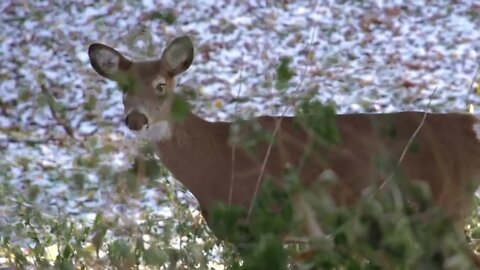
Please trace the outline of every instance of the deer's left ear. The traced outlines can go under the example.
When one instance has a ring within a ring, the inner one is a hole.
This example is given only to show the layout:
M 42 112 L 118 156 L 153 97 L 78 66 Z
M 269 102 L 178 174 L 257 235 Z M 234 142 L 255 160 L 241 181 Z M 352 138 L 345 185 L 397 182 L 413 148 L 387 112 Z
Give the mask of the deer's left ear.
M 98 74 L 109 79 L 113 79 L 114 75 L 121 71 L 125 71 L 129 69 L 132 63 L 131 61 L 124 57 L 121 53 L 110 47 L 106 45 L 98 43 L 94 43 L 89 46 L 88 53 L 90 60 L 91 65 Z
M 187 70 L 193 62 L 194 52 L 193 44 L 191 40 L 188 36 L 184 36 L 174 39 L 164 51 L 162 55 L 161 60 L 162 64 L 166 65 L 167 69 L 168 75 L 175 76 Z

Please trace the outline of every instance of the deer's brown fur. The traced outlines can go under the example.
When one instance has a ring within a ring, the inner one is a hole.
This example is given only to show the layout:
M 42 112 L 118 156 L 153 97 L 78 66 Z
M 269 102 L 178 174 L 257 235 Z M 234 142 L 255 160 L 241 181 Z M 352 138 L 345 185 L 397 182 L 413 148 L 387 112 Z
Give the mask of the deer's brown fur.
M 156 143 L 162 161 L 172 173 L 174 177 L 183 183 L 197 198 L 203 210 L 208 212 L 219 202 L 228 203 L 231 173 L 233 169 L 234 181 L 232 203 L 249 207 L 269 142 L 258 142 L 256 154 L 250 153 L 236 145 L 234 164 L 232 164 L 232 151 L 233 145 L 229 142 L 231 123 L 225 122 L 208 122 L 191 113 L 183 122 L 173 124 L 171 138 Z M 338 176 L 338 186 L 332 196 L 339 204 L 353 203 L 360 195 L 362 190 L 376 181 L 385 181 L 394 168 L 391 166 L 382 170 L 377 163 L 379 159 L 390 161 L 395 166 L 413 133 L 421 123 L 423 112 L 402 112 L 390 114 L 354 114 L 338 115 L 336 121 L 340 136 L 340 144 L 314 150 L 301 170 L 301 182 L 308 186 L 328 167 Z M 480 175 L 480 144 L 472 126 L 478 121 L 472 115 L 452 113 L 450 114 L 428 114 L 425 121 L 413 143 L 412 150 L 408 150 L 397 172 L 403 174 L 405 179 L 413 179 L 427 182 L 438 205 L 457 219 L 464 219 L 471 209 L 470 203 Z M 306 132 L 299 128 L 291 117 L 283 117 L 276 141 L 266 164 L 265 174 L 278 182 L 282 182 L 282 176 L 290 166 L 296 167 L 304 154 L 308 139 Z M 266 130 L 272 133 L 279 118 L 263 116 L 255 119 Z

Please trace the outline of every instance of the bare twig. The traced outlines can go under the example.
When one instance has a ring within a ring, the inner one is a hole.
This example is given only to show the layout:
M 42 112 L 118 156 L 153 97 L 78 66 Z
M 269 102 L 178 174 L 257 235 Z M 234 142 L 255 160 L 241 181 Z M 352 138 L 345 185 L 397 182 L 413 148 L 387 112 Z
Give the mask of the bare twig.
M 68 136 L 75 140 L 76 140 L 75 135 L 73 129 L 67 121 L 59 116 L 55 110 L 55 109 L 52 104 L 48 103 L 47 104 L 49 108 L 50 112 L 55 120 L 64 130 Z M 51 96 L 51 95 L 48 90 L 44 83 L 39 86 L 41 87 L 41 91 L 46 95 Z
M 137 170 L 136 179 L 137 177 L 136 183 L 137 187 L 136 188 L 136 194 L 140 194 L 140 189 L 141 189 L 144 182 L 144 180 L 146 176 L 146 170 L 145 157 L 143 156 L 139 156 L 141 157 L 137 157 Z
M 44 144 L 52 142 L 57 143 L 62 141 L 61 139 L 50 137 L 51 138 L 39 139 L 21 139 L 12 137 L 8 137 L 4 139 L 0 139 L 0 146 L 2 142 L 11 143 L 17 143 L 33 145 L 44 145 Z
M 229 190 L 228 205 L 231 205 L 231 203 L 233 195 L 233 191 L 235 180 L 235 165 L 236 145 L 234 144 L 232 145 L 231 166 L 231 176 Z M 242 55 L 242 63 L 240 69 L 240 73 L 239 77 L 240 83 L 239 82 L 238 90 L 236 96 L 237 100 L 239 98 L 241 90 L 242 90 L 242 81 L 243 75 L 244 59 Z M 234 108 L 234 112 L 236 115 L 237 111 L 237 103 L 235 103 Z
M 399 168 L 408 150 L 424 124 L 428 114 L 428 110 L 430 109 L 431 102 L 437 90 L 437 88 L 435 88 L 433 92 L 431 94 L 429 98 L 429 100 L 421 121 L 417 128 L 412 135 L 407 143 L 407 144 L 403 150 L 401 155 L 396 165 L 396 166 L 392 172 L 388 177 L 379 187 L 374 194 L 375 195 L 391 180 Z
M 296 237 L 288 236 L 284 238 L 283 237 L 282 243 L 287 244 L 296 244 L 307 245 L 311 244 L 312 240 L 307 237 Z
M 473 88 L 473 84 L 477 81 L 477 78 L 479 78 L 479 74 L 480 70 L 479 71 L 479 67 L 477 64 L 473 78 L 470 84 L 467 96 L 465 102 L 466 102 L 465 106 L 468 111 L 471 104 L 471 95 L 474 90 Z
M 268 161 L 272 148 L 274 142 L 273 138 L 269 144 L 262 164 L 260 172 L 257 179 L 255 189 L 249 207 L 247 217 L 247 222 L 250 222 L 251 215 L 253 211 L 254 204 L 260 188 L 267 161 Z M 286 106 L 281 115 L 275 126 L 272 136 L 274 138 L 278 132 L 280 128 L 283 117 L 287 113 L 288 109 L 294 105 L 294 102 L 292 102 Z M 298 92 L 302 85 L 306 77 L 308 69 L 308 60 L 301 75 L 299 83 L 296 88 L 292 93 L 293 95 Z M 310 41 L 307 47 L 307 51 L 309 51 L 313 43 L 316 31 L 316 27 L 314 27 L 311 34 Z

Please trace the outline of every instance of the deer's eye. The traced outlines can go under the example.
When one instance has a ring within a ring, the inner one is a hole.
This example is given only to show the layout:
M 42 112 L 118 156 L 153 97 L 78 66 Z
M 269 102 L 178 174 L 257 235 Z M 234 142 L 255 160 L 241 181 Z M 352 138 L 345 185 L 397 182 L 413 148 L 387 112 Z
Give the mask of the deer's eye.
M 165 93 L 165 83 L 158 83 L 155 88 L 156 88 L 157 92 L 157 94 L 162 95 L 166 94 Z

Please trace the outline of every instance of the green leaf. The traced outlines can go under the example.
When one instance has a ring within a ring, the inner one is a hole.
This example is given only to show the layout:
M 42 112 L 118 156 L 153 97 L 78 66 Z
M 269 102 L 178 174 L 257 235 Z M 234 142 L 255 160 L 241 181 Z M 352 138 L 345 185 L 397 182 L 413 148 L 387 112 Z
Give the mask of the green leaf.
M 86 181 L 86 177 L 84 173 L 80 172 L 77 172 L 73 174 L 71 178 L 72 178 L 73 181 L 72 181 L 75 185 L 76 188 L 78 188 L 78 190 L 83 190 Z
M 265 181 L 255 202 L 255 205 L 251 220 L 252 232 L 256 235 L 268 233 L 272 233 L 278 235 L 287 232 L 293 220 L 293 207 L 291 199 L 288 192 L 282 188 L 277 186 L 271 181 Z
M 232 124 L 231 129 L 231 135 L 230 139 L 232 143 L 239 144 L 241 145 L 243 149 L 250 153 L 255 153 L 258 149 L 257 147 L 259 143 L 269 143 L 273 141 L 274 145 L 275 143 L 274 137 L 271 132 L 263 127 L 258 121 L 254 120 L 248 120 L 238 119 Z
M 178 95 L 175 95 L 172 103 L 171 114 L 173 120 L 178 121 L 183 121 L 186 117 L 190 111 L 190 107 L 188 102 L 182 97 Z
M 111 260 L 112 264 L 118 267 L 122 267 L 124 269 L 130 269 L 135 263 L 135 256 L 133 252 L 132 253 L 131 248 L 128 242 L 124 240 L 116 240 L 108 246 L 108 256 Z
M 74 255 L 74 251 L 70 244 L 67 244 L 64 249 L 63 254 L 63 259 L 69 259 Z
M 278 237 L 270 234 L 265 234 L 267 235 L 263 235 L 257 246 L 256 244 L 250 255 L 245 259 L 243 269 L 253 270 L 274 269 L 287 269 L 287 258 L 288 256 L 285 249 L 283 247 L 281 242 Z
M 132 75 L 123 73 L 117 73 L 119 74 L 114 74 L 112 77 L 113 80 L 116 81 L 119 87 L 122 91 L 122 92 L 127 93 L 135 90 L 136 81 L 134 77 Z
M 58 269 L 63 270 L 74 270 L 75 268 L 75 267 L 71 261 L 69 260 L 63 260 L 57 265 Z
M 476 227 L 472 229 L 470 233 L 471 233 L 471 237 L 475 239 L 480 239 L 480 227 Z
M 37 74 L 36 79 L 39 84 L 43 84 L 44 83 L 46 79 L 46 75 L 42 72 L 40 70 Z
M 31 93 L 30 89 L 26 88 L 21 88 L 19 94 L 19 99 L 22 101 L 27 101 L 32 95 L 32 91 Z
M 217 236 L 223 239 L 227 239 L 233 242 L 240 241 L 240 242 L 244 240 L 244 235 L 240 235 L 245 228 L 242 224 L 242 220 L 244 219 L 246 213 L 245 209 L 238 206 L 226 205 L 222 203 L 218 203 L 214 209 L 210 218 L 211 222 L 210 226 Z
M 39 186 L 37 185 L 32 185 L 28 190 L 28 199 L 31 201 L 35 200 L 37 198 L 41 191 Z
M 144 258 L 146 264 L 150 266 L 161 266 L 165 264 L 168 260 L 168 254 L 163 249 L 153 246 L 151 246 L 143 252 L 143 260 Z
M 89 94 L 88 99 L 83 105 L 85 110 L 87 111 L 91 111 L 95 109 L 97 103 L 97 99 L 94 95 L 90 95 Z
M 323 143 L 332 144 L 338 144 L 340 141 L 340 137 L 339 133 L 337 129 L 336 120 L 336 110 L 334 104 L 327 104 L 325 105 L 317 101 L 310 101 L 306 100 L 306 101 L 302 103 L 299 110 L 296 115 L 296 120 L 300 122 L 303 126 L 308 127 L 317 138 L 315 139 L 322 139 Z
M 292 79 L 295 74 L 291 69 L 289 66 L 290 62 L 291 62 L 290 58 L 284 57 L 280 59 L 280 64 L 277 68 L 277 81 L 276 86 L 277 90 L 285 90 L 288 86 L 288 82 Z
M 161 12 L 153 12 L 152 14 L 152 18 L 160 20 L 170 25 L 174 24 L 177 18 L 177 17 L 174 11 L 172 10 L 167 10 L 169 11 Z
M 92 231 L 93 231 L 94 235 L 91 241 L 97 252 L 98 253 L 102 246 L 108 227 L 108 226 L 105 222 L 104 217 L 102 213 L 98 213 L 94 221 L 94 227 Z
M 53 110 L 54 111 L 59 113 L 63 113 L 67 110 L 66 109 L 61 103 L 57 102 L 53 96 L 50 93 L 42 91 L 39 95 L 37 101 L 39 107 L 43 107 L 47 106 Z

